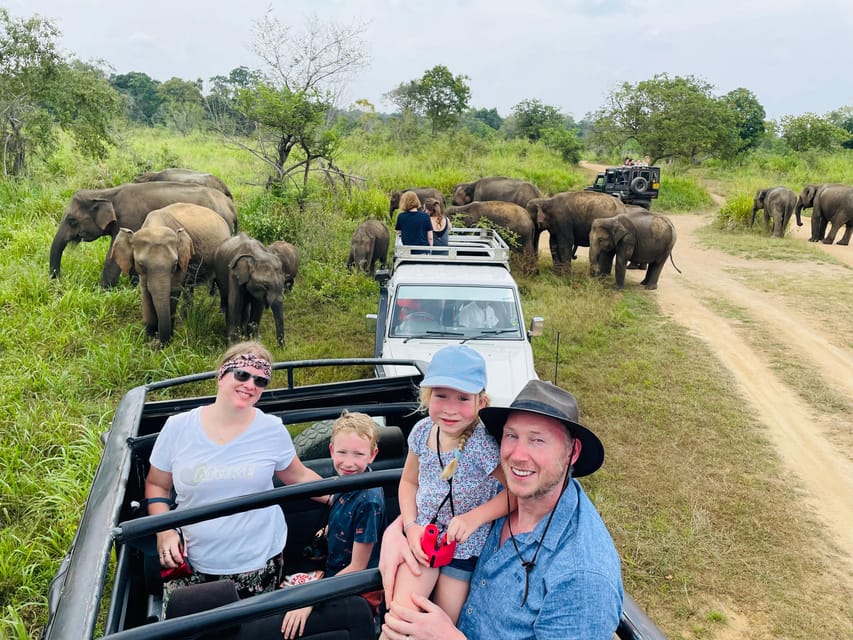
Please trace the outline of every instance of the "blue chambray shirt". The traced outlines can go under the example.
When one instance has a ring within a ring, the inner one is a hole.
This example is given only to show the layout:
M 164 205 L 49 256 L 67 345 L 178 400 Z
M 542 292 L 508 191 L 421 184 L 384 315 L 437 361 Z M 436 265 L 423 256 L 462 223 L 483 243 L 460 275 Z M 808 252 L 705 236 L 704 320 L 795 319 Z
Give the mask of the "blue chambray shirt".
M 559 502 L 529 578 L 529 589 L 526 604 L 521 606 L 525 585 L 525 571 L 510 539 L 499 547 L 504 518 L 496 521 L 473 573 L 470 591 L 459 618 L 458 627 L 469 639 L 534 640 L 610 640 L 618 625 L 622 609 L 623 595 L 620 560 L 612 540 L 600 516 L 578 482 L 573 479 Z M 514 536 L 520 552 L 526 561 L 530 561 L 547 522 L 547 516 L 539 522 L 534 531 Z

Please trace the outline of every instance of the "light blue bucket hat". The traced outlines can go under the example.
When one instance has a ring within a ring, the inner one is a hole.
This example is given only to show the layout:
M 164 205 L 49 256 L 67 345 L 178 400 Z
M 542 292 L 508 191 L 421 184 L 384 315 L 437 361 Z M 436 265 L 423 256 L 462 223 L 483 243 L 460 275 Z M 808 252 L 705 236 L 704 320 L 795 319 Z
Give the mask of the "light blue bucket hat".
M 472 348 L 464 345 L 451 345 L 438 350 L 434 355 L 428 367 L 427 373 L 421 383 L 420 387 L 446 387 L 467 393 L 478 393 L 486 388 L 487 379 L 486 372 L 486 364 L 482 355 Z

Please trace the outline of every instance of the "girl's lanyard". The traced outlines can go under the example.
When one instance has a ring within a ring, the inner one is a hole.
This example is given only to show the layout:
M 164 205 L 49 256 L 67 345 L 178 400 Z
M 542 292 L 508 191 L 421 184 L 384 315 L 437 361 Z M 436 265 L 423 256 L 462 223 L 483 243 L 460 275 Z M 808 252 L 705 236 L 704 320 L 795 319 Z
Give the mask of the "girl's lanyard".
M 452 477 L 448 479 L 449 488 L 448 492 L 437 508 L 435 516 L 431 519 L 430 524 L 436 524 L 439 513 L 449 498 L 450 504 L 451 517 L 455 517 L 455 512 L 452 491 Z M 441 456 L 440 450 L 439 429 L 436 424 L 436 451 L 439 463 L 440 473 L 444 468 L 443 462 Z

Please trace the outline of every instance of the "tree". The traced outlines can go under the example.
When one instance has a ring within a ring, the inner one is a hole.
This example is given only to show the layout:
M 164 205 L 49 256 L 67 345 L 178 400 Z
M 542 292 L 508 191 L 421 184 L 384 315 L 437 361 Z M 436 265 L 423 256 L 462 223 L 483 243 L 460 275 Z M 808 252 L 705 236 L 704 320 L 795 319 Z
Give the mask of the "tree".
M 503 123 L 503 119 L 498 113 L 496 108 L 487 109 L 481 108 L 470 112 L 471 117 L 484 123 L 488 126 L 496 131 L 499 130 Z
M 782 137 L 794 151 L 805 151 L 811 149 L 827 151 L 839 146 L 849 138 L 849 134 L 843 129 L 831 123 L 828 119 L 820 117 L 813 113 L 806 113 L 799 116 L 786 116 L 781 119 Z
M 195 83 L 186 81 L 174 77 L 158 86 L 157 91 L 162 100 L 161 116 L 164 121 L 184 135 L 188 134 L 199 126 L 204 116 L 203 100 L 200 88 L 202 83 L 199 79 Z
M 563 129 L 564 117 L 556 107 L 544 104 L 539 99 L 525 99 L 513 107 L 512 111 L 514 119 L 514 131 L 517 136 L 525 137 L 531 142 L 535 142 L 542 138 L 546 129 Z
M 4 176 L 19 176 L 25 172 L 28 155 L 33 152 L 48 154 L 58 146 L 57 127 L 67 130 L 79 145 L 81 153 L 101 158 L 112 141 L 109 131 L 110 122 L 117 109 L 118 99 L 100 70 L 75 60 L 67 60 L 56 49 L 56 40 L 61 33 L 51 22 L 38 17 L 27 19 L 13 19 L 6 9 L 0 8 L 0 159 Z
M 766 131 L 765 122 L 766 112 L 753 93 L 744 88 L 738 88 L 724 95 L 722 100 L 733 112 L 735 116 L 735 122 L 740 142 L 738 152 L 744 152 L 757 147 Z
M 239 89 L 248 89 L 261 80 L 259 72 L 251 70 L 243 65 L 232 70 L 227 77 L 219 75 L 210 78 L 212 87 L 210 92 L 204 99 L 208 116 L 216 124 L 231 135 L 242 136 L 249 136 L 255 131 L 255 123 L 235 109 Z
M 248 151 L 264 161 L 272 172 L 267 184 L 282 183 L 301 171 L 303 190 L 307 186 L 309 171 L 322 158 L 333 168 L 340 133 L 331 125 L 331 112 L 347 80 L 366 63 L 367 59 L 361 34 L 363 27 L 359 25 L 344 27 L 332 23 L 322 24 L 316 17 L 310 20 L 304 32 L 298 33 L 283 25 L 268 12 L 255 26 L 254 50 L 265 63 L 266 69 L 245 75 L 250 86 L 237 89 L 234 110 L 254 124 L 253 144 L 234 135 L 233 128 L 218 120 L 217 128 L 234 144 Z
M 158 92 L 159 82 L 151 78 L 145 73 L 132 71 L 126 74 L 110 76 L 110 83 L 126 98 L 126 116 L 132 121 L 151 126 L 154 122 L 155 117 L 163 103 L 163 98 Z
M 682 158 L 691 160 L 710 155 L 728 157 L 737 151 L 739 138 L 734 113 L 726 103 L 712 96 L 712 85 L 693 77 L 671 77 L 666 74 L 660 74 L 634 85 L 624 83 L 608 95 L 605 105 L 594 114 L 593 141 L 619 151 L 625 143 L 633 141 L 655 162 L 664 158 Z
M 841 143 L 844 148 L 853 148 L 853 107 L 847 106 L 830 112 L 827 116 L 827 120 L 836 126 L 844 130 L 848 133 L 848 139 Z
M 447 67 L 439 64 L 424 73 L 421 79 L 402 84 L 384 96 L 398 106 L 402 111 L 424 116 L 430 121 L 432 134 L 436 135 L 439 131 L 449 129 L 457 124 L 470 99 L 470 89 L 466 82 L 469 78 L 463 75 L 453 76 Z

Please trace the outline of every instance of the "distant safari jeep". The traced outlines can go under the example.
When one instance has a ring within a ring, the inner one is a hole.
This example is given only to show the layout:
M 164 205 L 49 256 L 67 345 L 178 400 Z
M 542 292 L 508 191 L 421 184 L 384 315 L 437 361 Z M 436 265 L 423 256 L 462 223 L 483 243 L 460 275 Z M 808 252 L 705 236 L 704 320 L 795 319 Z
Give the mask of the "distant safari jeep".
M 639 165 L 609 167 L 604 172 L 598 174 L 593 185 L 585 188 L 585 190 L 606 193 L 618 198 L 626 204 L 632 204 L 640 206 L 646 209 L 651 209 L 651 200 L 658 197 L 660 185 L 660 168 L 655 166 Z

